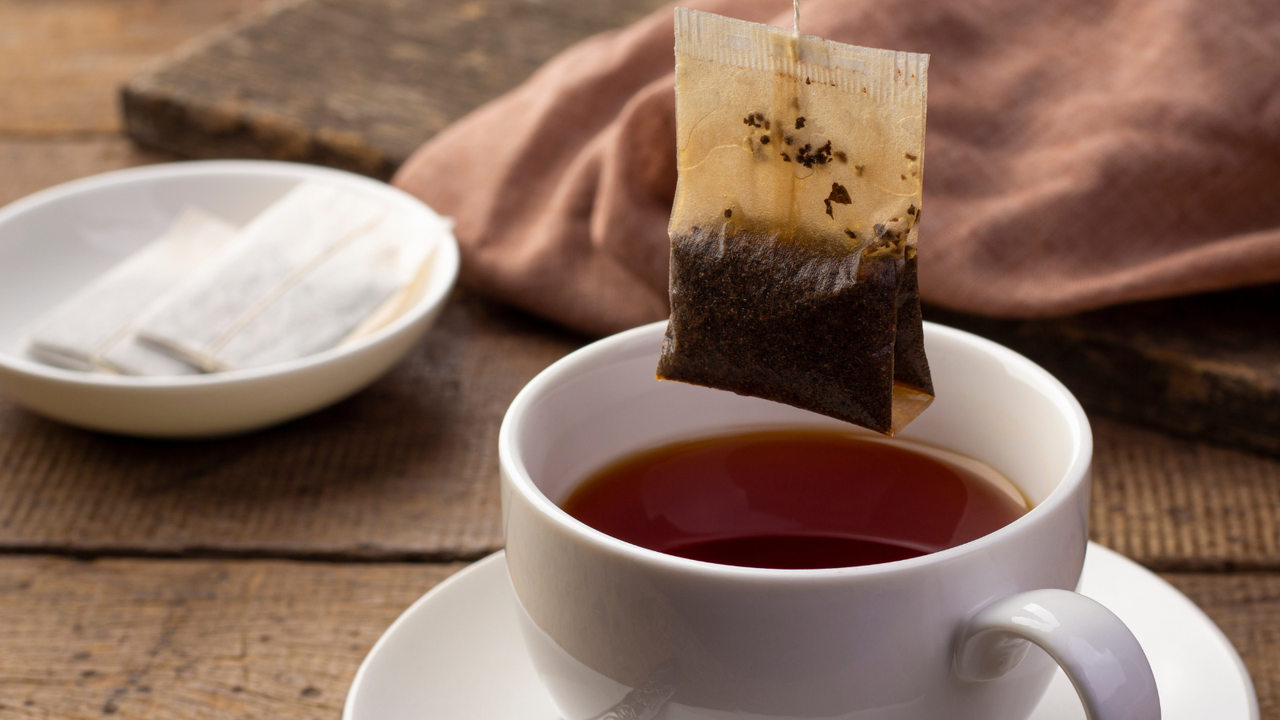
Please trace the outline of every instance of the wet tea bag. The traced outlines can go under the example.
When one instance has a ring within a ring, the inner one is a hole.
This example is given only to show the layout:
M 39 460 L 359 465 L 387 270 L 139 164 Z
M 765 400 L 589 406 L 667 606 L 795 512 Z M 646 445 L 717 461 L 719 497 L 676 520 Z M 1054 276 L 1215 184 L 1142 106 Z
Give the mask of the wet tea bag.
M 40 361 L 69 369 L 137 375 L 183 375 L 198 372 L 195 367 L 138 343 L 133 334 L 135 321 L 154 301 L 177 286 L 203 262 L 217 253 L 233 239 L 238 228 L 198 208 L 186 208 L 161 236 L 86 286 L 33 323 L 28 339 L 27 353 Z
M 924 351 L 916 273 L 916 240 L 920 217 L 928 56 L 845 45 L 772 27 L 677 7 L 675 13 L 676 43 L 678 183 L 669 229 L 672 246 L 670 280 L 671 316 L 656 376 L 780 401 L 893 435 L 929 406 L 934 394 Z

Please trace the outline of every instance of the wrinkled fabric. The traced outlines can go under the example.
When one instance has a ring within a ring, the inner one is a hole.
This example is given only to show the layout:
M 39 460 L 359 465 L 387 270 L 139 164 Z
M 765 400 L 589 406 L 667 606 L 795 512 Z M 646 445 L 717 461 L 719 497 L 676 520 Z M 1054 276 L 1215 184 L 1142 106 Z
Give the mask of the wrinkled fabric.
M 919 266 L 920 293 L 926 302 L 961 311 L 1000 317 L 1040 317 L 1066 314 L 1118 303 L 1280 281 L 1280 4 L 1258 0 L 1042 0 L 804 0 L 801 31 L 842 42 L 932 54 Z M 672 9 L 668 7 L 625 29 L 591 37 L 554 58 L 518 88 L 473 112 L 428 142 L 401 169 L 393 182 L 454 219 L 463 255 L 463 283 L 582 332 L 601 335 L 666 317 L 669 245 L 667 226 L 676 180 Z M 694 0 L 680 4 L 750 21 L 791 26 L 791 3 L 777 0 Z

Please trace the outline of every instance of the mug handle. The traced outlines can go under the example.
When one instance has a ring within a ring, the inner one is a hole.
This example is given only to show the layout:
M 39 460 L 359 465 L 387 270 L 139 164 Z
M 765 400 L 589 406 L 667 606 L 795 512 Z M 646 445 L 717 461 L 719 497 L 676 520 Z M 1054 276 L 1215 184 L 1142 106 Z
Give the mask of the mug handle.
M 1158 693 L 1150 664 L 1136 638 L 1118 617 L 1096 601 L 1076 593 L 1057 589 L 1040 589 L 1013 595 L 986 605 L 962 626 L 955 656 L 955 672 L 961 679 L 976 682 L 994 680 L 1012 670 L 1025 656 L 1031 642 L 1041 647 L 1058 663 L 1077 690 L 1089 720 L 1159 720 L 1161 716 Z

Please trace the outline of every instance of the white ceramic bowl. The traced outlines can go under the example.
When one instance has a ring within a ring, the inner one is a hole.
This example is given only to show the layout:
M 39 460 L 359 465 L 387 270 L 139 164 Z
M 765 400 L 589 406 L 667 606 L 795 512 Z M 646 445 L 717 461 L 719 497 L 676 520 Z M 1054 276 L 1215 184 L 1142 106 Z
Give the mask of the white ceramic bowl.
M 272 425 L 327 406 L 369 385 L 404 355 L 438 315 L 456 280 L 460 258 L 453 236 L 441 237 L 427 281 L 414 307 L 386 327 L 358 341 L 305 358 L 254 369 L 185 377 L 130 377 L 83 373 L 42 365 L 23 355 L 21 333 L 36 317 L 158 235 L 186 207 L 192 204 L 243 225 L 302 180 L 320 180 L 366 193 L 407 209 L 426 226 L 435 213 L 417 199 L 384 183 L 337 170 L 290 163 L 258 161 L 207 161 L 168 164 L 113 172 L 68 183 L 35 194 L 0 209 L 0 393 L 42 415 L 85 428 L 123 434 L 156 437 L 194 437 L 230 434 Z

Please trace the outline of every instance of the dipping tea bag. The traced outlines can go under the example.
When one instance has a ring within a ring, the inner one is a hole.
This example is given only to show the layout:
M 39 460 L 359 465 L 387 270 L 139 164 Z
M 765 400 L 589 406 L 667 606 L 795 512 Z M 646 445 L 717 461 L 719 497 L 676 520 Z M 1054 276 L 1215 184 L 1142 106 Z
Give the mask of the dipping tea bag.
M 138 337 L 145 343 L 210 372 L 255 367 L 304 357 L 339 345 L 422 272 L 437 239 L 431 233 L 421 236 L 410 231 L 402 211 L 369 196 L 327 183 L 304 182 L 252 221 L 228 248 L 155 305 L 138 322 Z M 447 221 L 440 219 L 440 232 L 447 232 Z
M 656 376 L 784 402 L 892 435 L 932 403 L 933 390 L 924 349 L 916 274 L 916 242 L 921 206 L 927 55 L 863 48 L 683 8 L 675 8 L 678 183 L 671 219 L 670 320 Z
M 27 353 L 42 362 L 70 369 L 89 371 L 97 370 L 136 375 L 171 375 L 194 374 L 197 368 L 139 344 L 133 336 L 134 323 L 147 307 L 180 283 L 199 265 L 227 245 L 235 235 L 237 228 L 221 219 L 195 208 L 186 208 L 161 236 L 93 281 L 34 322 L 28 339 Z

